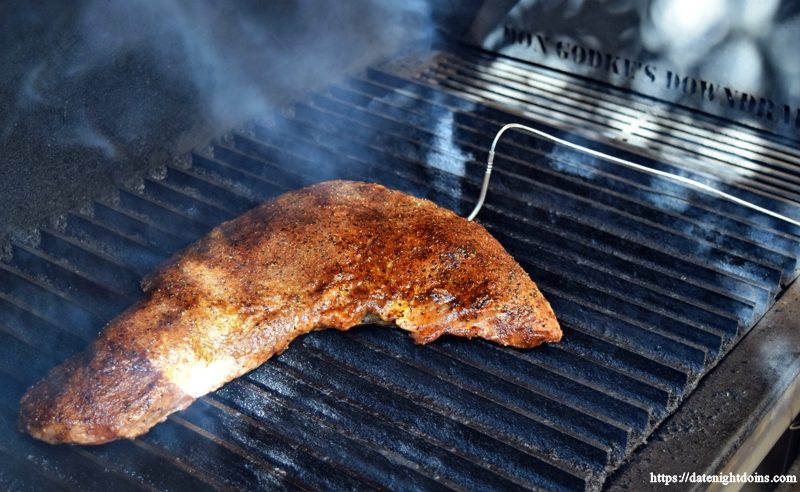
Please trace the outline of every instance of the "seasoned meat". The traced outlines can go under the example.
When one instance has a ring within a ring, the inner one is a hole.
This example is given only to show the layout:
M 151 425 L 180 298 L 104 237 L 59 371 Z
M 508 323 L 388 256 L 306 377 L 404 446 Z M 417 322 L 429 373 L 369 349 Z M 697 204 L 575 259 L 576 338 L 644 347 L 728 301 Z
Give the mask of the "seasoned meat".
M 144 297 L 110 323 L 85 353 L 62 364 L 29 390 L 21 400 L 20 425 L 26 432 L 46 442 L 93 444 L 139 436 L 174 412 L 186 408 L 192 401 L 256 367 L 283 350 L 297 336 L 319 328 L 348 329 L 365 321 L 393 322 L 423 345 L 445 334 L 487 339 L 505 345 L 526 348 L 560 340 L 562 332 L 547 301 L 527 274 L 483 227 L 425 200 L 369 183 L 331 181 L 282 195 L 211 231 L 209 235 L 171 258 L 154 276 L 143 281 Z

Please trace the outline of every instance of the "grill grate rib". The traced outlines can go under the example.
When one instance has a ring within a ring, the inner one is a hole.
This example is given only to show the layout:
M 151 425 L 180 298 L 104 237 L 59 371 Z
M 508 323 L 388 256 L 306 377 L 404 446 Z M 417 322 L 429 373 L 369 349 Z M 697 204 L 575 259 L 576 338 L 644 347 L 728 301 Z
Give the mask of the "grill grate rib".
M 303 490 L 381 488 L 484 490 L 542 488 L 557 490 L 596 489 L 769 307 L 782 286 L 797 277 L 800 228 L 675 183 L 519 135 L 510 135 L 498 149 L 496 176 L 480 219 L 541 286 L 564 326 L 563 343 L 523 352 L 483 342 L 448 339 L 420 348 L 398 331 L 374 328 L 306 335 L 290 350 L 169 419 L 141 439 L 93 448 L 53 447 L 33 441 L 15 430 L 18 397 L 50 366 L 83 348 L 106 323 L 139 296 L 138 282 L 170 254 L 265 199 L 328 178 L 372 180 L 429 199 L 463 214 L 477 195 L 489 141 L 504 122 L 517 121 L 560 134 L 570 140 L 701 181 L 787 215 L 800 216 L 800 152 L 787 140 L 742 127 L 720 126 L 716 120 L 553 71 L 471 51 L 438 54 L 416 80 L 373 69 L 295 105 L 292 112 L 213 144 L 210 152 L 193 153 L 187 167 L 167 166 L 164 173 L 92 204 L 91 211 L 69 212 L 59 227 L 40 230 L 35 243 L 13 242 L 11 261 L 0 266 L 0 372 L 12 397 L 0 403 L 0 482 L 21 489 L 20 472 L 36 475 L 25 487 L 165 489 L 274 488 Z M 597 141 L 564 133 L 571 127 Z

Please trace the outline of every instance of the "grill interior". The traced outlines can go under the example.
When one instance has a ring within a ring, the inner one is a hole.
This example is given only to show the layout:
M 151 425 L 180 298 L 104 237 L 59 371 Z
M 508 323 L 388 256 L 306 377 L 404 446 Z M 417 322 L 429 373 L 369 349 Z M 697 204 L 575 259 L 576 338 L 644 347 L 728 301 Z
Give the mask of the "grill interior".
M 457 54 L 441 53 L 421 77 L 426 82 L 442 86 L 464 97 L 483 102 L 489 101 L 515 110 L 563 129 L 580 129 L 581 134 L 625 144 L 661 160 L 675 161 L 704 177 L 736 181 L 739 185 L 796 203 L 800 200 L 800 176 L 797 165 L 800 160 L 800 152 L 795 141 L 768 133 L 749 130 L 717 118 L 707 117 L 680 107 L 603 84 L 529 64 L 474 51 L 461 50 Z
M 786 215 L 800 218 L 800 153 L 788 141 L 537 66 L 458 48 L 434 56 L 418 72 L 397 76 L 391 68 L 372 69 L 222 139 L 153 175 L 70 213 L 30 237 L 14 241 L 6 262 L 0 264 L 0 371 L 9 396 L 0 400 L 0 481 L 11 488 L 205 489 L 209 488 L 354 489 L 595 489 L 641 443 L 708 371 L 765 312 L 783 287 L 797 276 L 800 228 L 664 179 L 596 159 L 527 135 L 508 133 L 500 144 L 488 201 L 478 218 L 532 276 L 550 301 L 564 329 L 564 342 L 523 352 L 487 343 L 448 338 L 420 348 L 399 330 L 365 326 L 346 333 L 320 332 L 300 338 L 288 351 L 173 416 L 141 438 L 97 447 L 48 446 L 16 431 L 17 402 L 23 391 L 50 367 L 83 348 L 104 324 L 140 296 L 138 281 L 172 253 L 263 200 L 324 179 L 340 178 L 373 181 L 420 196 L 465 215 L 475 203 L 490 142 L 503 123 L 521 122 L 602 151 L 699 180 Z

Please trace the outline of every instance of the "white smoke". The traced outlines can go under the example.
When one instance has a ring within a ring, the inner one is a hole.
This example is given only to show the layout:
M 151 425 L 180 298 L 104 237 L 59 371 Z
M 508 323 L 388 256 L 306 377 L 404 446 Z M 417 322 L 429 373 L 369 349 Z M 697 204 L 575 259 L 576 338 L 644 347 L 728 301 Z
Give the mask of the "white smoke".
M 4 136 L 13 131 L 12 125 L 29 113 L 57 108 L 59 120 L 43 131 L 56 135 L 48 143 L 100 150 L 105 157 L 116 157 L 114 148 L 148 136 L 163 120 L 176 117 L 169 113 L 171 104 L 188 108 L 188 116 L 220 131 L 254 118 L 264 116 L 289 97 L 322 87 L 345 73 L 390 56 L 408 46 L 431 41 L 433 34 L 430 7 L 424 0 L 401 2 L 363 0 L 343 2 L 304 0 L 293 2 L 217 2 L 209 0 L 89 0 L 80 4 L 67 25 L 68 41 L 33 61 L 20 79 L 15 114 L 6 118 Z M 116 86 L 110 92 L 105 85 Z

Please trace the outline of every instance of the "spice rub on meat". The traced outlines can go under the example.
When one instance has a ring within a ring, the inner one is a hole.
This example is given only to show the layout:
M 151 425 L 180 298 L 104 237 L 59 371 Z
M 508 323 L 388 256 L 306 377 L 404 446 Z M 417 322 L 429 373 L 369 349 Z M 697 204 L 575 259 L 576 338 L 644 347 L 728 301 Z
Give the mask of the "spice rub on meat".
M 560 340 L 562 332 L 548 303 L 528 275 L 483 227 L 430 202 L 374 184 L 333 180 L 283 195 L 219 226 L 170 260 L 143 284 L 145 296 L 109 324 L 86 352 L 53 369 L 21 399 L 20 427 L 46 442 L 92 444 L 139 436 L 197 398 L 250 371 L 285 349 L 295 337 L 316 329 L 333 328 L 344 330 L 367 321 L 394 322 L 420 343 L 429 343 L 444 334 L 481 338 L 522 349 Z

